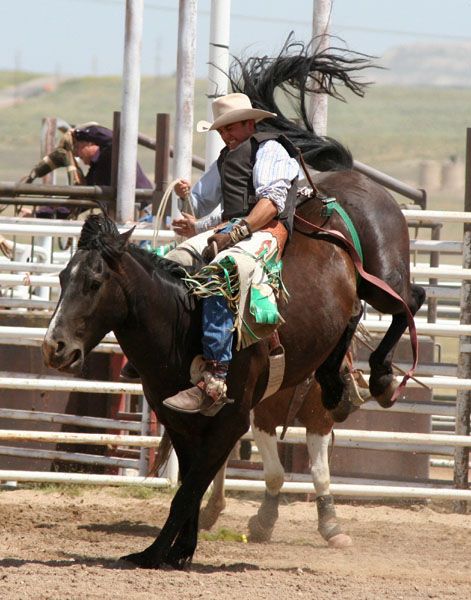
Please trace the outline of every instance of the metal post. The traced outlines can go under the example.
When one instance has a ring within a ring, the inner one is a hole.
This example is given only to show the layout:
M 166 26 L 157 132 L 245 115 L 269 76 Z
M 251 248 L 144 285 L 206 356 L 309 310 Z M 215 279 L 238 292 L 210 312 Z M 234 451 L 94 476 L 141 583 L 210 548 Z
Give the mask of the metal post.
M 471 397 L 471 391 L 458 390 L 456 404 L 456 415 L 455 434 L 460 435 L 470 435 Z M 457 489 L 469 489 L 469 448 L 455 448 L 454 484 Z M 458 378 L 471 378 L 471 336 L 461 336 L 460 341 L 460 348 L 458 364 Z M 471 280 L 463 280 L 462 284 L 460 305 L 461 313 L 460 324 L 471 324 Z M 465 212 L 471 212 L 471 128 L 467 128 L 466 154 L 465 199 Z M 471 222 L 464 223 L 463 254 L 463 268 L 471 268 Z M 456 512 L 463 514 L 467 512 L 467 501 L 455 501 L 454 506 Z
M 315 0 L 313 4 L 313 28 L 312 28 L 314 43 L 318 44 L 317 49 L 321 51 L 327 48 L 329 44 L 329 26 L 332 9 L 332 0 Z M 310 107 L 310 119 L 314 129 L 317 134 L 322 136 L 327 134 L 328 98 L 327 94 L 312 93 Z
M 212 103 L 214 99 L 227 93 L 227 74 L 229 63 L 230 17 L 231 0 L 212 0 L 211 5 L 210 39 L 209 44 L 208 85 L 207 97 L 208 96 L 207 117 L 210 122 L 213 120 L 212 109 Z M 216 160 L 224 144 L 218 133 L 214 131 L 206 132 L 206 147 L 205 162 L 207 167 Z
M 156 215 L 162 197 L 168 185 L 169 161 L 170 118 L 170 114 L 158 113 L 156 121 L 156 141 L 155 164 L 155 189 L 152 202 L 152 214 Z
M 123 74 L 122 112 L 120 135 L 120 148 L 118 168 L 117 209 L 117 221 L 123 223 L 127 221 L 134 220 L 136 179 L 137 145 L 140 92 L 140 72 L 141 44 L 143 20 L 143 0 L 126 0 L 126 7 L 125 46 L 124 51 Z
M 195 64 L 196 36 L 196 16 L 197 0 L 179 0 L 179 16 L 177 62 L 176 112 L 175 125 L 175 145 L 173 165 L 173 177 L 191 180 L 191 168 L 194 112 L 193 114 L 194 98 Z M 179 213 L 177 197 L 173 197 L 172 202 L 172 217 L 176 217 Z

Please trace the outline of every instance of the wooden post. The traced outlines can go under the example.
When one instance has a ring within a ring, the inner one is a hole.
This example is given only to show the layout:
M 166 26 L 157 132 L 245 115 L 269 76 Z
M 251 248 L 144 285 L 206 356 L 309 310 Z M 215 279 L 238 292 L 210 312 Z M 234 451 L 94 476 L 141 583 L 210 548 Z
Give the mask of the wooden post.
M 42 126 L 44 134 L 41 141 L 41 158 L 53 151 L 56 146 L 57 119 L 53 117 L 45 117 L 42 122 Z M 43 177 L 43 184 L 55 184 L 55 171 L 52 171 Z
M 460 435 L 470 435 L 471 397 L 471 391 L 458 391 L 456 403 L 456 415 L 455 434 Z M 455 487 L 459 489 L 469 489 L 469 447 L 455 449 L 454 457 L 455 461 L 454 474 Z M 471 336 L 461 336 L 460 341 L 460 348 L 458 364 L 458 378 L 469 378 L 471 374 Z M 471 212 L 471 128 L 467 128 L 466 154 L 465 199 L 465 212 Z M 464 280 L 462 284 L 460 305 L 461 315 L 460 324 L 471 324 L 471 280 Z M 471 269 L 471 222 L 466 222 L 464 226 L 463 247 L 463 268 Z M 454 506 L 455 512 L 463 514 L 467 512 L 467 501 L 455 501 Z
M 432 323 L 436 323 L 437 319 L 437 298 L 429 298 L 427 303 L 428 307 L 427 312 L 427 322 Z M 434 224 L 431 230 L 431 240 L 440 240 L 440 235 L 442 224 L 438 223 L 439 224 Z M 438 267 L 440 262 L 440 252 L 434 252 L 436 251 L 430 253 L 430 267 Z M 429 285 L 434 286 L 438 285 L 438 279 L 434 278 L 429 278 Z
M 111 170 L 111 176 L 110 185 L 113 190 L 113 200 L 108 204 L 109 208 L 108 211 L 110 216 L 115 220 L 116 212 L 118 173 L 120 142 L 119 144 L 120 136 L 120 127 L 121 115 L 120 111 L 113 111 L 113 124 L 112 128 L 113 132 L 112 141 Z
M 156 216 L 160 202 L 168 184 L 169 161 L 170 115 L 163 113 L 158 113 L 156 120 L 156 141 L 155 164 L 155 189 L 152 202 L 152 214 Z M 170 213 L 171 207 L 169 206 L 165 216 Z M 166 226 L 165 221 L 162 225 Z

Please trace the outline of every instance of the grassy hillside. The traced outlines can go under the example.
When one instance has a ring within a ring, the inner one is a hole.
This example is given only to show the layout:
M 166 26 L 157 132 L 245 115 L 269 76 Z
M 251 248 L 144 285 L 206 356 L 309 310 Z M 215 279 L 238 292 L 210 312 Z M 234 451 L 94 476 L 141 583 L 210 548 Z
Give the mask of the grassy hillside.
M 25 72 L 9 71 L 0 71 L 0 89 L 6 88 L 8 87 L 17 85 L 29 80 L 40 76 L 40 74 L 34 74 Z
M 452 154 L 464 159 L 466 126 L 471 126 L 469 108 L 471 101 L 471 89 L 457 89 L 372 86 L 364 99 L 349 96 L 347 104 L 332 100 L 329 105 L 329 134 L 345 143 L 352 151 L 355 158 L 417 185 L 418 165 L 424 159 L 444 161 Z M 113 110 L 119 110 L 121 102 L 121 82 L 119 77 L 102 78 L 81 78 L 67 81 L 51 94 L 33 98 L 22 104 L 1 111 L 0 162 L 0 180 L 16 180 L 29 171 L 39 156 L 39 134 L 43 116 L 60 116 L 72 124 L 93 120 L 111 126 Z M 143 78 L 141 96 L 140 131 L 151 136 L 155 136 L 155 114 L 160 111 L 174 114 L 175 100 L 175 80 L 171 78 Z M 198 81 L 195 97 L 195 120 L 206 117 L 205 81 Z M 153 173 L 153 154 L 144 148 L 139 155 L 147 172 Z M 204 156 L 204 135 L 195 133 L 193 152 Z

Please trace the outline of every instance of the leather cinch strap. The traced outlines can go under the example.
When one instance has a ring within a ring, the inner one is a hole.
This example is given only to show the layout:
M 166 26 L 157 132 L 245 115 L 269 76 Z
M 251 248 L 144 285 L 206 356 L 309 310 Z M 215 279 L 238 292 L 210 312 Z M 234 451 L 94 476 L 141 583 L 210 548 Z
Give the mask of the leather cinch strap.
M 329 230 L 309 222 L 295 213 L 294 218 L 302 224 L 311 228 L 313 232 L 317 232 L 327 236 L 331 236 L 342 243 L 352 259 L 356 269 L 361 277 L 373 285 L 384 291 L 397 300 L 401 302 L 405 310 L 409 331 L 413 356 L 413 362 L 412 366 L 405 374 L 400 384 L 396 389 L 391 399 L 391 403 L 395 401 L 401 391 L 405 386 L 409 378 L 411 378 L 417 366 L 418 358 L 418 341 L 414 318 L 407 304 L 389 285 L 379 278 L 368 273 L 363 268 L 362 261 L 355 248 L 349 240 L 340 231 L 334 230 Z

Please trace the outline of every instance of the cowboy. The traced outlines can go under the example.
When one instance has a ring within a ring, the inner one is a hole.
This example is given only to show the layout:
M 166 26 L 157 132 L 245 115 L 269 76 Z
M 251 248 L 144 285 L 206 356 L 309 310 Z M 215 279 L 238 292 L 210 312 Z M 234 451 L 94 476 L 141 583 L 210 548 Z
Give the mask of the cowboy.
M 296 148 L 283 136 L 277 133 L 257 133 L 256 123 L 277 115 L 267 111 L 254 108 L 246 94 L 233 93 L 216 99 L 212 106 L 214 122 L 198 122 L 197 131 L 218 131 L 225 144 L 218 159 L 213 163 L 194 187 L 191 198 L 196 217 L 185 213 L 173 222 L 175 232 L 184 235 L 198 234 L 181 244 L 166 256 L 184 265 L 190 265 L 195 253 L 202 254 L 214 274 L 227 259 L 234 259 L 240 268 L 239 260 L 242 255 L 251 257 L 253 264 L 259 264 L 263 256 L 280 257 L 291 231 L 296 195 L 296 182 L 299 171 Z M 228 401 L 226 379 L 232 356 L 233 335 L 235 315 L 224 295 L 214 294 L 203 298 L 202 307 L 203 336 L 202 343 L 205 366 L 198 384 L 165 400 L 164 405 L 177 411 L 213 415 Z M 180 179 L 175 186 L 176 194 L 183 199 L 190 191 L 190 183 Z M 196 218 L 202 215 L 210 215 L 200 219 Z
M 69 185 L 111 186 L 112 156 L 112 141 L 113 131 L 94 122 L 90 122 L 70 129 L 64 135 L 56 148 L 42 159 L 21 182 L 30 183 L 36 178 L 44 176 L 56 168 L 65 167 L 67 171 Z M 136 168 L 136 188 L 152 189 L 152 184 L 146 176 L 138 162 Z M 54 212 L 52 207 L 46 206 L 39 209 L 36 216 L 45 218 L 52 217 Z M 89 167 L 88 172 L 84 174 L 77 162 L 76 157 L 80 158 L 83 163 Z M 145 203 L 141 205 L 141 210 L 145 207 Z

